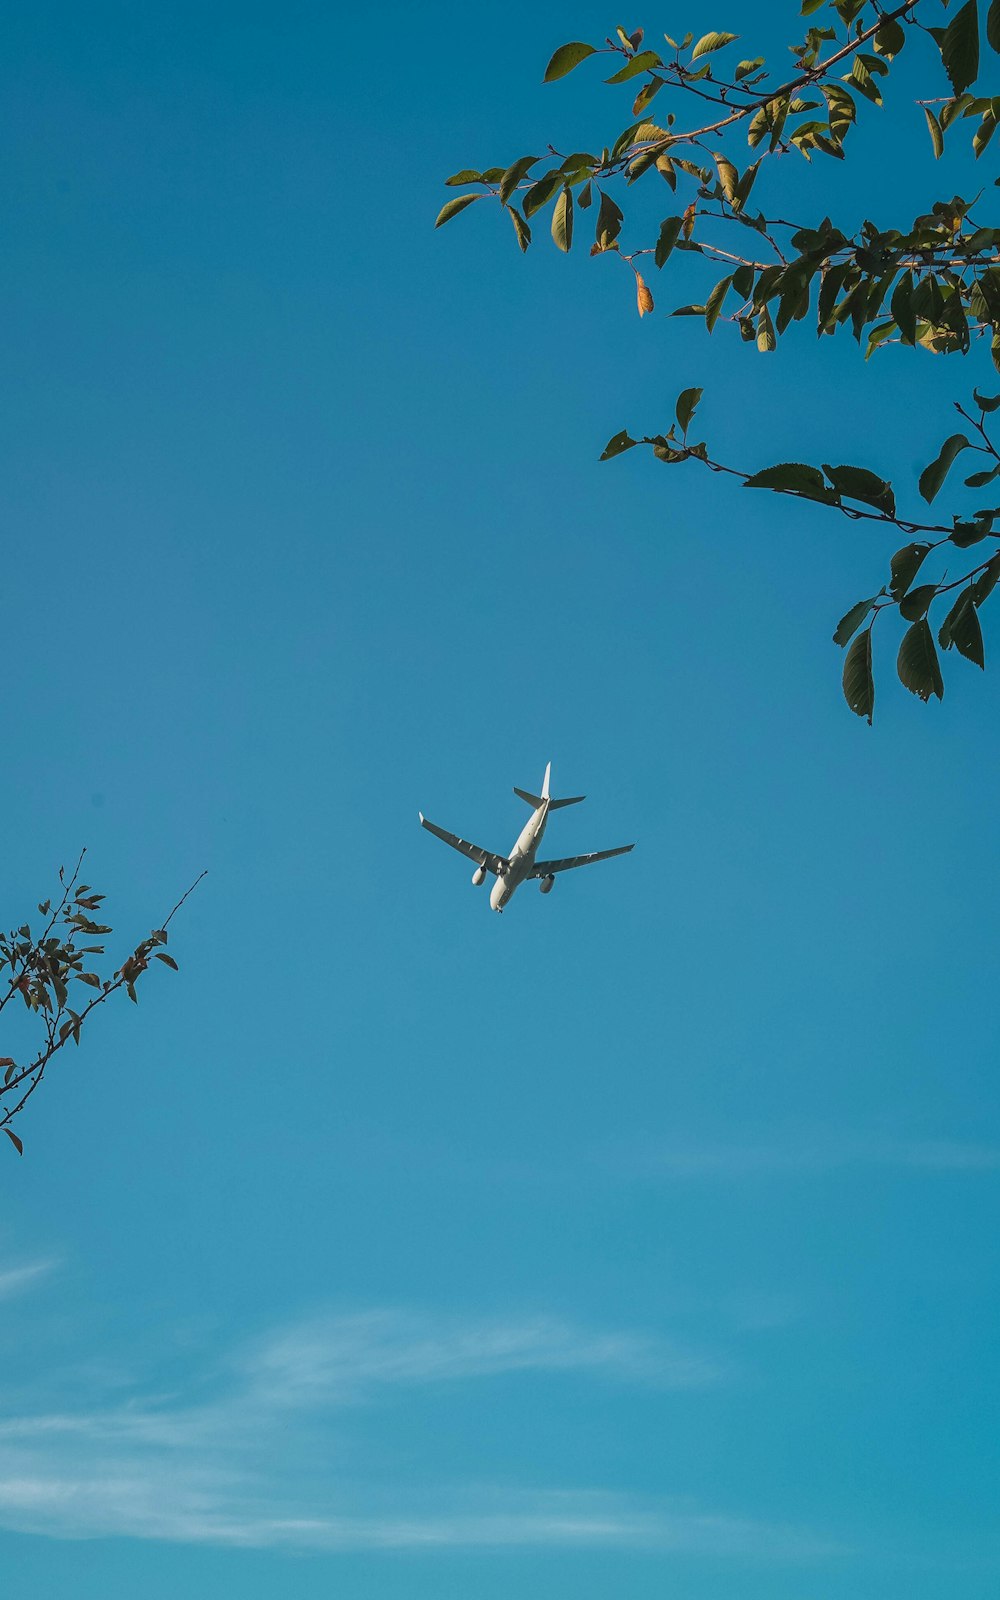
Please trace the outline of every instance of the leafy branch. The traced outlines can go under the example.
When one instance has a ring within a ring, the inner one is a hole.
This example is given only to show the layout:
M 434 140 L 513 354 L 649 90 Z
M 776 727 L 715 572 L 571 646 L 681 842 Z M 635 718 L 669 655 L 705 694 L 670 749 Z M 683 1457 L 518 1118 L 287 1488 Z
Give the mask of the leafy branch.
M 888 579 L 877 593 L 855 603 L 839 622 L 832 639 L 842 647 L 850 645 L 844 664 L 843 689 L 849 708 L 872 724 L 875 698 L 872 631 L 882 612 L 895 609 L 910 626 L 901 639 L 896 670 L 903 685 L 925 702 L 933 695 L 943 699 L 944 683 L 928 612 L 940 596 L 960 591 L 937 629 L 937 644 L 945 651 L 952 649 L 984 669 L 985 657 L 979 610 L 1000 579 L 1000 507 L 979 509 L 968 516 L 953 515 L 950 523 L 906 519 L 899 514 L 891 482 L 860 466 L 785 462 L 751 473 L 712 458 L 705 442 L 689 442 L 689 433 L 703 390 L 690 387 L 676 401 L 675 420 L 666 433 L 635 439 L 624 430 L 611 438 L 600 459 L 609 460 L 637 446 L 648 446 L 658 460 L 671 465 L 693 460 L 713 471 L 735 477 L 748 489 L 763 489 L 826 506 L 853 521 L 863 520 L 887 525 L 910 540 L 890 557 Z M 956 409 L 976 435 L 952 434 L 920 476 L 917 490 L 928 505 L 934 501 L 957 458 L 967 450 L 985 456 L 990 464 L 966 477 L 965 486 L 977 490 L 1000 478 L 1000 453 L 990 437 L 986 417 L 1000 410 L 1000 395 L 989 397 L 974 391 L 975 413 L 956 403 Z M 946 571 L 939 580 L 914 585 L 930 554 L 948 545 L 961 551 L 990 540 L 987 554 L 959 577 L 950 580 Z
M 819 333 L 832 333 L 849 324 L 859 342 L 868 328 L 867 355 L 888 341 L 920 346 L 940 354 L 968 351 L 972 337 L 989 336 L 994 360 L 1000 369 L 1000 230 L 972 216 L 979 199 L 941 198 L 904 230 L 869 221 L 844 231 L 825 218 L 811 229 L 750 208 L 752 193 L 765 159 L 790 153 L 844 159 L 846 139 L 858 119 L 859 98 L 881 107 L 883 84 L 911 32 L 931 40 L 953 94 L 918 101 L 937 157 L 953 124 L 976 118 L 971 148 L 977 160 L 990 142 L 1000 116 L 1000 95 L 972 95 L 980 64 L 978 0 L 968 0 L 944 27 L 923 20 L 941 0 L 910 0 L 886 12 L 873 0 L 803 0 L 807 19 L 824 9 L 833 25 L 808 24 L 803 42 L 793 47 L 799 70 L 789 79 L 774 83 L 761 55 L 740 61 L 730 73 L 721 72 L 716 57 L 739 36 L 717 31 L 676 41 L 665 36 L 673 55 L 643 47 L 643 30 L 606 39 L 604 50 L 582 42 L 561 46 L 547 65 L 545 82 L 558 81 L 593 55 L 621 57 L 624 64 L 605 81 L 610 85 L 639 84 L 629 125 L 598 155 L 579 151 L 565 156 L 550 145 L 547 159 L 526 155 L 503 167 L 461 170 L 446 181 L 449 186 L 474 190 L 447 201 L 436 220 L 439 227 L 477 200 L 490 197 L 509 213 L 522 252 L 532 243 L 531 219 L 551 203 L 551 234 L 559 250 L 571 251 L 576 214 L 597 202 L 593 255 L 618 254 L 635 276 L 639 316 L 654 311 L 653 295 L 635 261 L 648 254 L 661 270 L 676 248 L 733 267 L 712 287 L 703 304 L 681 307 L 677 314 L 703 314 L 710 332 L 731 296 L 735 307 L 727 317 L 761 352 L 770 352 L 791 323 L 807 317 L 815 288 Z M 656 173 L 685 204 L 661 221 L 656 239 L 625 250 L 620 240 L 626 218 L 611 186 L 631 187 L 648 173 Z M 672 108 L 660 124 L 649 119 L 648 108 L 664 90 L 674 104 L 709 100 L 726 111 L 724 116 L 682 128 Z M 717 145 L 742 124 L 755 159 L 743 170 Z M 731 249 L 719 241 L 719 226 L 755 232 L 771 249 L 765 260 L 751 244 Z M 985 32 L 990 46 L 1000 52 L 1000 0 L 990 0 Z
M 21 1154 L 24 1144 L 10 1125 L 42 1082 L 50 1061 L 71 1040 L 79 1046 L 82 1031 L 91 1013 L 122 989 L 137 1004 L 137 983 L 153 959 L 176 971 L 178 963 L 163 948 L 168 942 L 167 926 L 204 876 L 203 871 L 163 920 L 162 925 L 143 938 L 110 977 L 101 979 L 93 959 L 105 955 L 104 937 L 112 932 L 112 927 L 99 921 L 104 896 L 80 881 L 85 851 L 70 873 L 59 870 L 60 894 L 37 905 L 45 925 L 34 935 L 29 923 L 0 936 L 1 1011 L 18 995 L 41 1028 L 41 1043 L 20 1062 L 9 1056 L 0 1058 L 0 1127 Z M 92 992 L 85 1002 L 77 984 Z

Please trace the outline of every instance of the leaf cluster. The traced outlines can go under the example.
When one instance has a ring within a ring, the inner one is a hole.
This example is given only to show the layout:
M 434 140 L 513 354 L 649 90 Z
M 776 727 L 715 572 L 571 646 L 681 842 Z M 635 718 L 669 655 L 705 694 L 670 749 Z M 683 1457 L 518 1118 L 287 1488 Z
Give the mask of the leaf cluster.
M 898 648 L 896 672 L 903 685 L 925 703 L 932 697 L 943 698 L 944 684 L 938 651 L 954 651 L 983 669 L 985 652 L 979 613 L 1000 580 L 1000 506 L 980 508 L 970 513 L 952 515 L 950 523 L 916 521 L 900 516 L 892 483 L 865 466 L 784 462 L 749 473 L 711 458 L 705 442 L 689 442 L 689 431 L 703 391 L 688 388 L 677 398 L 675 420 L 666 433 L 635 439 L 624 429 L 610 440 L 600 458 L 607 461 L 641 444 L 650 447 L 655 457 L 668 465 L 696 459 L 715 472 L 737 477 L 746 489 L 765 490 L 820 504 L 854 520 L 866 520 L 907 536 L 907 542 L 889 556 L 886 580 L 877 592 L 853 604 L 837 625 L 832 640 L 846 650 L 842 686 L 849 708 L 872 724 L 875 700 L 873 628 L 883 612 L 894 610 L 907 625 Z M 918 492 L 928 506 L 935 500 L 957 460 L 968 450 L 985 458 L 988 464 L 965 477 L 965 488 L 979 490 L 1000 479 L 1000 452 L 990 438 L 987 418 L 1000 409 L 1000 395 L 989 397 L 974 391 L 974 410 L 957 407 L 972 432 L 950 435 L 919 477 Z M 947 569 L 928 582 L 926 565 L 935 552 L 961 551 L 978 546 L 976 562 L 955 579 Z M 932 627 L 930 612 L 945 595 L 947 608 Z
M 529 156 L 481 171 L 465 168 L 446 182 L 473 190 L 448 201 L 437 218 L 438 227 L 480 198 L 492 197 L 509 213 L 522 252 L 532 243 L 532 219 L 551 204 L 550 232 L 557 248 L 568 253 L 573 246 L 575 213 L 597 201 L 591 255 L 615 253 L 637 273 L 636 258 L 651 254 L 660 270 L 678 249 L 727 266 L 708 291 L 702 304 L 682 306 L 674 315 L 703 315 L 710 332 L 722 317 L 762 353 L 773 351 L 782 333 L 813 313 L 821 336 L 848 327 L 870 355 L 889 340 L 943 354 L 966 352 L 973 337 L 987 337 L 1000 369 L 1000 228 L 979 214 L 981 198 L 939 197 L 905 227 L 865 219 L 857 228 L 786 220 L 755 206 L 757 180 L 768 158 L 790 153 L 841 160 L 863 104 L 881 107 L 894 62 L 912 35 L 933 49 L 947 94 L 921 104 L 937 156 L 951 130 L 972 124 L 971 149 L 977 161 L 991 142 L 1000 112 L 1000 94 L 972 93 L 981 67 L 979 0 L 969 0 L 949 19 L 940 0 L 907 0 L 886 12 L 872 0 L 804 0 L 805 35 L 792 49 L 797 72 L 780 82 L 759 54 L 722 66 L 738 36 L 721 30 L 664 42 L 670 49 L 651 49 L 642 30 L 607 38 L 602 48 L 577 41 L 560 47 L 549 61 L 544 82 L 558 81 L 593 56 L 610 56 L 623 62 L 605 81 L 635 91 L 631 120 L 602 150 Z M 623 246 L 625 196 L 641 180 L 665 182 L 676 202 L 653 240 Z M 984 28 L 989 46 L 1000 52 L 1000 0 L 990 0 Z M 747 164 L 722 144 L 743 134 L 751 157 Z M 691 103 L 714 113 L 682 120 L 681 109 Z M 651 295 L 636 297 L 640 316 L 651 310 Z M 937 12 L 942 25 L 924 19 Z
M 0 1011 L 18 999 L 38 1023 L 40 1037 L 35 1047 L 19 1061 L 9 1056 L 0 1058 L 0 1127 L 21 1154 L 22 1142 L 10 1125 L 41 1083 L 52 1057 L 71 1040 L 78 1046 L 85 1024 L 93 1011 L 122 989 L 137 1004 L 137 984 L 154 960 L 176 971 L 177 961 L 163 948 L 168 942 L 167 924 L 196 885 L 192 885 L 160 927 L 153 930 L 132 949 L 117 969 L 102 977 L 107 936 L 114 932 L 110 924 L 100 920 L 105 896 L 81 881 L 83 853 L 70 873 L 59 868 L 59 894 L 38 904 L 41 927 L 35 932 L 29 922 L 0 935 Z

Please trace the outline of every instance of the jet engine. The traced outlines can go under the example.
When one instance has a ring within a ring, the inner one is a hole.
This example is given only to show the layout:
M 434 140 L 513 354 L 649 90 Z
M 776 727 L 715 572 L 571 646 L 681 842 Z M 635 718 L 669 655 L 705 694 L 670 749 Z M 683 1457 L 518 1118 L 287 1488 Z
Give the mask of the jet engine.
M 539 887 L 542 894 L 546 894 L 550 893 L 554 885 L 554 875 L 550 874 L 543 877 L 540 881 Z
M 485 877 L 485 867 L 481 865 L 477 867 L 472 876 L 472 884 L 479 887 L 484 881 Z

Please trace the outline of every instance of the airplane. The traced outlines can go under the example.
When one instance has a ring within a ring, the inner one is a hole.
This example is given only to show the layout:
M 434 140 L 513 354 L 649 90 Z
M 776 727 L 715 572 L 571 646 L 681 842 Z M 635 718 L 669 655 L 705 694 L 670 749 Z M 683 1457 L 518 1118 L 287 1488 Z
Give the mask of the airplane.
M 582 801 L 585 796 L 555 799 L 549 793 L 551 761 L 546 767 L 540 796 L 516 787 L 513 792 L 532 807 L 532 815 L 520 834 L 508 858 L 485 850 L 428 821 L 419 811 L 420 825 L 477 864 L 471 882 L 477 886 L 482 884 L 488 870 L 496 877 L 489 899 L 491 909 L 501 914 L 520 884 L 529 879 L 538 879 L 541 894 L 548 894 L 554 885 L 555 875 L 563 871 L 628 853 L 634 848 L 634 844 L 600 852 L 553 860 L 536 861 L 536 853 L 542 839 L 550 812 Z

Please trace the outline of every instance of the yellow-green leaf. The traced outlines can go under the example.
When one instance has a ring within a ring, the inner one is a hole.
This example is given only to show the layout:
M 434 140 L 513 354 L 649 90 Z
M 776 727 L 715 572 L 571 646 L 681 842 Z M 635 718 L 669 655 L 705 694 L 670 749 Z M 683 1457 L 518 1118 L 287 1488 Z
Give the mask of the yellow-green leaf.
M 546 68 L 543 82 L 552 82 L 565 76 L 588 57 L 596 52 L 593 46 L 579 42 L 572 42 L 564 45 L 555 51 Z
M 441 226 L 482 196 L 474 194 L 468 194 L 451 199 L 444 205 L 439 213 L 435 223 L 435 228 Z

